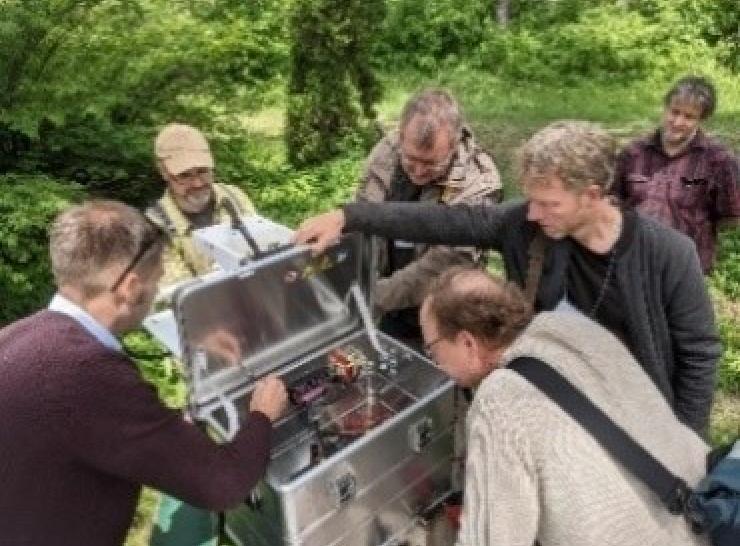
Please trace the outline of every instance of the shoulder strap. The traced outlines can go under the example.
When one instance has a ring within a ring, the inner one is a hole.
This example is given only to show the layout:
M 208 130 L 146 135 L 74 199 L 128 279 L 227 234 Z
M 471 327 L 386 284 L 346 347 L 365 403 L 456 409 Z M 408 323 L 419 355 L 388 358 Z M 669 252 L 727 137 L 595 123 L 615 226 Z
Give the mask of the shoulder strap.
M 236 209 L 239 215 L 247 214 L 246 211 L 241 200 L 234 190 L 234 188 L 226 184 L 220 184 L 219 187 L 224 191 L 225 197 L 231 201 Z
M 538 230 L 529 245 L 528 252 L 528 264 L 525 285 L 525 296 L 528 302 L 534 307 L 538 287 L 543 269 L 545 245 L 545 237 L 542 231 Z
M 546 363 L 538 359 L 530 357 L 519 357 L 506 366 L 521 375 L 558 405 L 577 422 L 609 453 L 656 494 L 672 514 L 683 514 L 686 509 L 686 502 L 691 492 L 684 480 L 674 475 L 595 405 L 580 391 L 558 372 Z
M 151 221 L 157 225 L 171 237 L 171 235 L 175 230 L 174 224 L 171 218 L 169 217 L 161 203 L 158 201 L 148 207 L 145 211 L 145 216 Z

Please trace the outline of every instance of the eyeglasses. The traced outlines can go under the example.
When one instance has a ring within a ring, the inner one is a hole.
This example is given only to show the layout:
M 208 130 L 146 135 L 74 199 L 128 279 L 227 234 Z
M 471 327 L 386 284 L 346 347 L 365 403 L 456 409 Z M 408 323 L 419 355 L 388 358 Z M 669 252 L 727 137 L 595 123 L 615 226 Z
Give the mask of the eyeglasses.
M 400 154 L 402 163 L 408 166 L 409 165 L 420 166 L 429 171 L 438 171 L 448 168 L 456 149 L 453 147 L 445 157 L 439 160 L 432 160 L 424 159 L 410 155 L 408 155 L 401 147 Z
M 146 254 L 158 243 L 163 240 L 165 235 L 161 228 L 152 222 L 147 218 L 148 223 L 154 228 L 142 242 L 139 249 L 127 266 L 120 274 L 112 285 L 110 289 L 113 292 L 121 285 L 125 278 L 141 261 Z
M 422 347 L 424 354 L 433 360 L 433 354 L 432 350 L 433 346 L 444 339 L 442 336 L 438 337 L 432 341 L 424 344 Z

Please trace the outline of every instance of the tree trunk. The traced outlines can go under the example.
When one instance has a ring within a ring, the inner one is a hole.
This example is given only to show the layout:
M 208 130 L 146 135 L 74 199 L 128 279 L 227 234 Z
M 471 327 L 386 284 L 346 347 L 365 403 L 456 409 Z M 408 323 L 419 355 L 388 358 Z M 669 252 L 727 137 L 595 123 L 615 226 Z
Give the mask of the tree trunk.
M 496 20 L 498 24 L 502 28 L 506 28 L 508 24 L 509 20 L 509 16 L 510 0 L 497 0 L 495 11 L 496 13 Z

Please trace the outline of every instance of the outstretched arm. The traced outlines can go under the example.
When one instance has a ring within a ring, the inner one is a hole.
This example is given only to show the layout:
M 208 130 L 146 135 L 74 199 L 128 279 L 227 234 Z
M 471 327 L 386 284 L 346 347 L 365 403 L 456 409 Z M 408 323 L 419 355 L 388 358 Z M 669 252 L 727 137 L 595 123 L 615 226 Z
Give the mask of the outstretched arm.
M 337 240 L 342 231 L 355 231 L 414 242 L 499 249 L 504 238 L 510 211 L 522 206 L 521 200 L 500 205 L 454 206 L 431 204 L 393 202 L 383 203 L 349 203 L 344 207 L 304 221 L 296 233 L 295 241 L 302 244 L 311 243 L 314 251 L 319 252 Z

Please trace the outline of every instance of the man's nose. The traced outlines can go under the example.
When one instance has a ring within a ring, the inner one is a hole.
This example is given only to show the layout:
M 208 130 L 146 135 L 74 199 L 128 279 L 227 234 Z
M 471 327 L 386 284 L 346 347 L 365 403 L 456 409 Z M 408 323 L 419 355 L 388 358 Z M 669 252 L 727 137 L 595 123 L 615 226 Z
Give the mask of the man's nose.
M 689 123 L 689 119 L 682 115 L 677 115 L 674 119 L 673 121 L 676 126 L 683 127 L 687 126 Z
M 410 165 L 410 169 L 411 171 L 409 174 L 415 177 L 418 177 L 423 175 L 426 173 L 426 169 L 423 165 L 415 163 Z
M 190 187 L 194 189 L 201 189 L 209 185 L 209 182 L 204 178 L 206 177 L 198 175 L 190 183 Z

